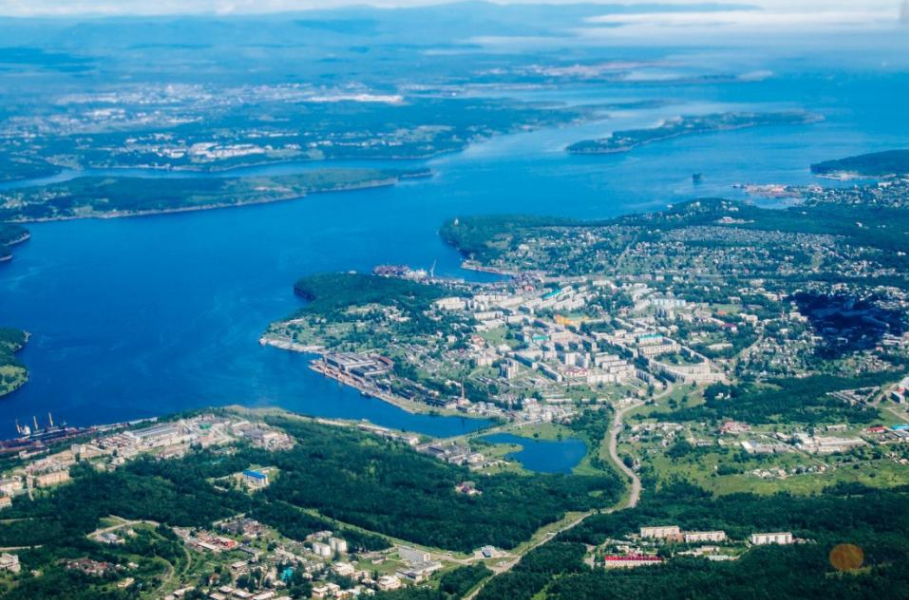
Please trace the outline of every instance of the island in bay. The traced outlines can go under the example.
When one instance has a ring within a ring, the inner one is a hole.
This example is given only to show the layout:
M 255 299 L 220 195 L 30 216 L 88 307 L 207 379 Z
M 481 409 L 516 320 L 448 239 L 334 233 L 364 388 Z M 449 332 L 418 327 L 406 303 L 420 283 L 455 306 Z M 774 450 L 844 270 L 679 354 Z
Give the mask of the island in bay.
M 567 151 L 573 154 L 607 154 L 628 152 L 643 145 L 683 136 L 740 129 L 760 126 L 806 124 L 818 121 L 818 116 L 802 111 L 756 113 L 748 112 L 732 112 L 695 116 L 683 116 L 665 121 L 653 128 L 616 131 L 606 138 L 581 141 L 568 146 Z

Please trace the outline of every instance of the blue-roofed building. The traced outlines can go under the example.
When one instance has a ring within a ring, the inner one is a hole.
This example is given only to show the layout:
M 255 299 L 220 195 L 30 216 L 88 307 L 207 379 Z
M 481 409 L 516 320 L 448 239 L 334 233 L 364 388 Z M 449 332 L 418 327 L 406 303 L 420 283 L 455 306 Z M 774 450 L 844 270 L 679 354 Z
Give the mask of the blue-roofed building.
M 242 480 L 249 488 L 263 488 L 269 486 L 269 479 L 267 474 L 257 470 L 246 470 L 242 472 Z

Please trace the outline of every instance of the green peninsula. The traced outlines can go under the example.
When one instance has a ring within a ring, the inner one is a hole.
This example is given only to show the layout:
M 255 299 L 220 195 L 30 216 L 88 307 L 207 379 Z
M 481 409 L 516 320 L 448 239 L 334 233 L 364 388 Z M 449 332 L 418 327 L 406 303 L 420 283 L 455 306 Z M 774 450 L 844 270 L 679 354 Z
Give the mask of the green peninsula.
M 653 128 L 619 131 L 615 131 L 610 137 L 578 142 L 569 146 L 566 151 L 573 154 L 606 154 L 628 152 L 640 146 L 681 136 L 739 129 L 760 126 L 802 124 L 815 122 L 820 118 L 804 111 L 788 111 L 768 113 L 734 112 L 696 116 L 683 116 L 668 120 Z
M 307 305 L 286 319 L 272 323 L 261 339 L 262 344 L 290 350 L 324 353 L 353 352 L 383 357 L 384 365 L 380 369 L 390 368 L 407 375 L 406 379 L 376 389 L 364 382 L 356 387 L 410 410 L 429 410 L 428 405 L 405 401 L 424 396 L 436 396 L 450 386 L 452 381 L 464 379 L 468 374 L 459 365 L 431 374 L 426 372 L 428 356 L 444 353 L 448 343 L 437 334 L 441 331 L 460 338 L 472 331 L 466 319 L 433 310 L 435 303 L 447 297 L 456 298 L 464 294 L 464 290 L 451 285 L 436 285 L 418 281 L 372 274 L 341 273 L 313 275 L 299 280 L 295 285 L 295 294 L 308 301 Z M 314 369 L 343 380 L 342 375 L 327 367 L 326 363 L 314 362 Z
M 10 247 L 23 242 L 29 239 L 30 235 L 29 231 L 25 228 L 19 225 L 0 223 L 0 262 L 11 261 L 12 253 Z
M 841 159 L 826 161 L 811 165 L 812 172 L 819 175 L 835 176 L 850 175 L 858 176 L 879 177 L 902 175 L 909 174 L 909 149 L 903 149 L 858 155 Z
M 26 383 L 28 379 L 28 372 L 24 365 L 14 355 L 24 347 L 28 339 L 28 334 L 20 330 L 8 328 L 0 328 L 0 396 L 4 396 L 16 390 Z
M 369 169 L 324 168 L 297 174 L 267 177 L 197 177 L 175 178 L 96 177 L 85 177 L 47 186 L 24 188 L 0 193 L 0 219 L 19 222 L 92 217 L 117 217 L 197 210 L 271 202 L 299 198 L 309 194 L 359 189 L 393 185 L 402 179 L 427 176 L 431 173 L 427 170 Z

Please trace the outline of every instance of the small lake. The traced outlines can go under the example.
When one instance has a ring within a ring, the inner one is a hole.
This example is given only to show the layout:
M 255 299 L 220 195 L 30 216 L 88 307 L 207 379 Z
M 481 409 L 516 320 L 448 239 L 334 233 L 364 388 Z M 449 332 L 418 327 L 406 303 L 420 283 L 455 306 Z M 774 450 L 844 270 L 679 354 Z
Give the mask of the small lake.
M 507 455 L 508 459 L 516 460 L 527 470 L 544 473 L 570 473 L 574 467 L 578 465 L 586 454 L 587 450 L 585 443 L 580 439 L 570 438 L 559 440 L 546 440 L 523 437 L 508 433 L 498 433 L 480 437 L 484 441 L 496 444 L 513 444 L 521 446 L 521 450 Z

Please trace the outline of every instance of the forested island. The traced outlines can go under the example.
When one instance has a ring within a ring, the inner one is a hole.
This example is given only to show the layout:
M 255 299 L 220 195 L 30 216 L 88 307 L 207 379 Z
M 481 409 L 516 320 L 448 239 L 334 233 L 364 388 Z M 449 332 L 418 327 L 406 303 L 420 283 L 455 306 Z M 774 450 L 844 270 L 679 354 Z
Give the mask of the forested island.
M 617 131 L 607 138 L 580 141 L 567 147 L 567 152 L 574 154 L 606 154 L 627 152 L 643 145 L 682 136 L 731 130 L 760 126 L 802 124 L 811 123 L 820 120 L 818 116 L 802 111 L 766 113 L 731 112 L 698 116 L 683 116 L 665 121 L 653 128 Z
M 858 155 L 841 159 L 821 162 L 811 165 L 812 172 L 819 175 L 832 176 L 855 176 L 878 177 L 895 176 L 909 174 L 909 149 L 902 149 Z
M 30 233 L 26 228 L 16 224 L 0 223 L 0 263 L 10 260 L 12 256 L 11 246 L 21 243 L 29 239 Z
M 4 396 L 16 390 L 26 383 L 28 379 L 28 371 L 24 364 L 14 355 L 23 348 L 28 340 L 28 334 L 22 330 L 7 328 L 0 328 L 0 396 Z
M 408 170 L 360 168 L 324 168 L 291 175 L 260 177 L 190 177 L 183 178 L 85 177 L 40 187 L 16 189 L 0 193 L 0 219 L 17 222 L 96 217 L 122 217 L 227 207 L 294 199 L 315 193 L 332 192 L 394 185 L 402 179 L 429 176 L 431 171 L 424 169 Z

